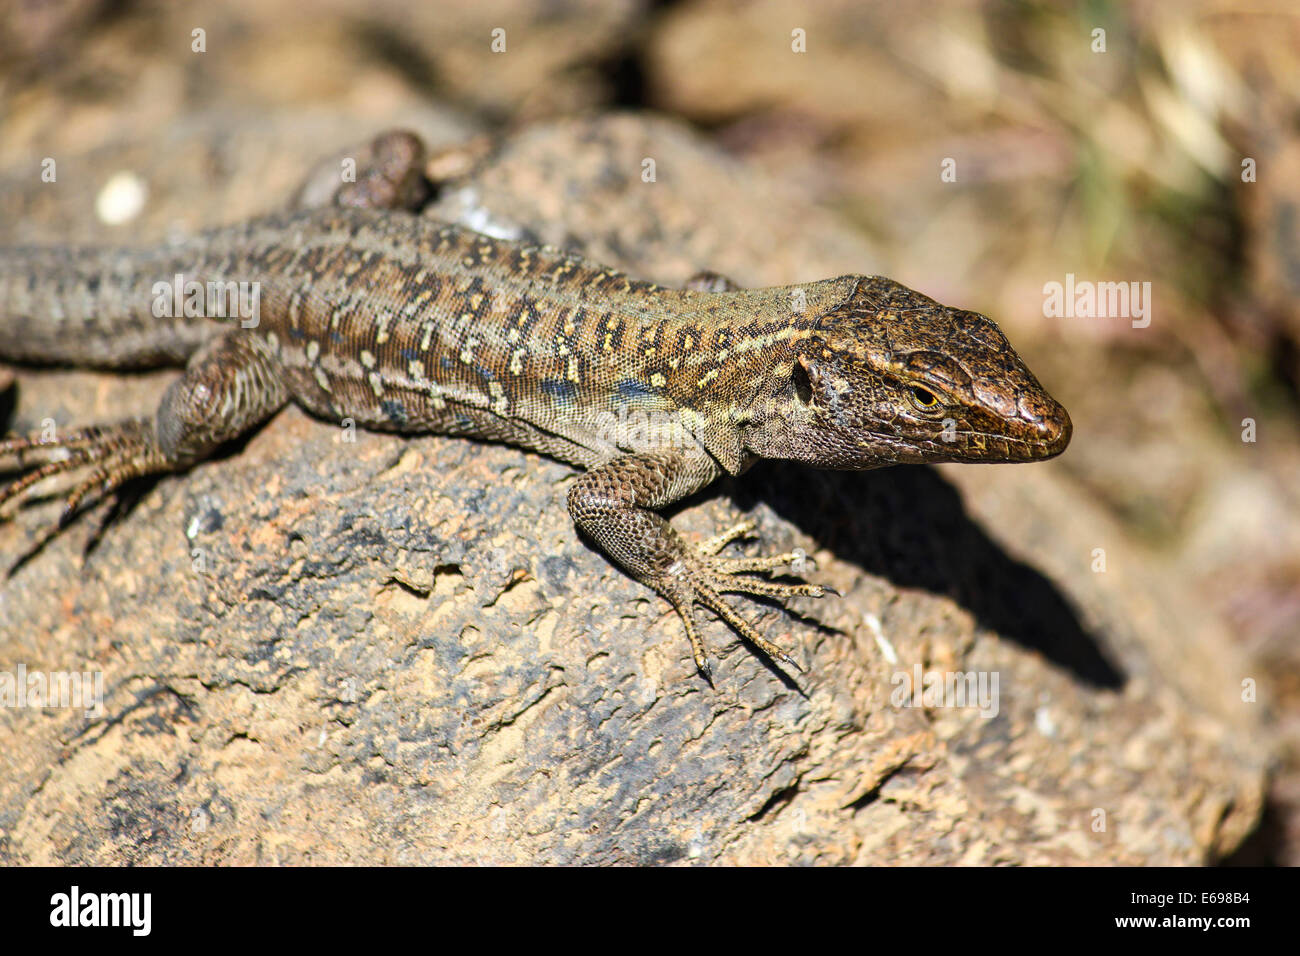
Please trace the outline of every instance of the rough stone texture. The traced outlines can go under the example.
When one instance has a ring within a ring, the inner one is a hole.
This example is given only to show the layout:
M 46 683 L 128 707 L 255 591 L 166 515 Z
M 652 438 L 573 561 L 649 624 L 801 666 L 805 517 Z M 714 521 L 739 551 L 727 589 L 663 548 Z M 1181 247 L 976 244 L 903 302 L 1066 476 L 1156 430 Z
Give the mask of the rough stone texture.
M 149 138 L 128 138 L 84 149 L 80 146 L 86 135 L 75 127 L 57 132 L 0 172 L 0 241 L 7 243 L 40 242 L 107 242 L 125 244 L 162 239 L 179 230 L 191 231 L 250 218 L 285 206 L 311 167 L 336 151 L 356 145 L 387 128 L 400 127 L 415 129 L 432 149 L 458 143 L 481 128 L 444 108 L 401 101 L 364 116 L 318 110 L 203 110 L 181 116 L 155 130 Z M 97 214 L 97 200 L 112 183 L 125 180 L 138 183 L 147 199 L 139 216 L 119 225 L 106 225 Z M 39 183 L 42 158 L 55 158 L 56 182 Z
M 1241 680 L 1257 676 L 1202 606 L 1054 464 L 835 474 L 770 463 L 691 500 L 674 519 L 688 535 L 705 536 L 745 513 L 760 519 L 763 550 L 805 547 L 843 598 L 747 612 L 811 670 L 795 684 L 771 669 L 714 620 L 702 630 L 719 659 L 713 689 L 696 674 L 676 616 L 577 537 L 562 506 L 570 470 L 528 453 L 453 439 L 354 434 L 288 409 L 228 456 L 147 486 L 107 524 L 104 506 L 35 554 L 0 589 L 0 670 L 104 670 L 105 715 L 93 719 L 71 710 L 0 710 L 0 859 L 17 863 L 493 862 L 654 863 L 1197 863 L 1231 852 L 1258 818 L 1271 741 L 1262 705 L 1241 702 Z M 750 284 L 871 270 L 870 250 L 829 215 L 802 207 L 778 184 L 723 159 L 674 125 L 624 116 L 527 130 L 439 205 L 469 220 L 486 215 L 588 248 L 638 274 L 665 279 L 712 267 Z M 22 372 L 16 425 L 84 421 L 149 407 L 171 377 Z M 991 672 L 999 677 L 999 712 L 895 706 L 893 674 L 923 669 Z M 25 554 L 54 505 L 0 526 L 0 554 Z M 641 183 L 641 157 L 657 159 L 659 183 Z M 1107 571 L 1094 572 L 1094 548 L 1106 549 Z

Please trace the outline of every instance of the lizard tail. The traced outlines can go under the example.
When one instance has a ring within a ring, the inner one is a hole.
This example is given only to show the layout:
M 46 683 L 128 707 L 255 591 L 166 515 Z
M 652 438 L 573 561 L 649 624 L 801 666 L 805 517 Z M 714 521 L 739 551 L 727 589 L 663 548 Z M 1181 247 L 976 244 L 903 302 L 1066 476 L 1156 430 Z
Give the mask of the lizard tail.
M 196 249 L 185 243 L 138 250 L 79 247 L 13 247 L 0 249 L 0 359 L 26 363 L 119 369 L 181 365 L 197 348 L 221 332 L 221 325 L 200 315 L 186 315 L 185 296 L 175 294 L 176 276 L 190 274 L 206 264 L 196 262 Z

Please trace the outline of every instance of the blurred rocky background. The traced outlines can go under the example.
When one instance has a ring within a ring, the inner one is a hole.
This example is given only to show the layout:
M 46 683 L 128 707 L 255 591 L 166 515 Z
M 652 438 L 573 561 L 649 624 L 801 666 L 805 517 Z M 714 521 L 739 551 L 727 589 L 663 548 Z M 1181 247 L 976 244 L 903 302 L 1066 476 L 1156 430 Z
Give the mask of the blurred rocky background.
M 543 121 L 612 111 L 649 111 L 677 119 L 788 194 L 849 224 L 861 241 L 863 272 L 882 272 L 941 300 L 991 314 L 1075 418 L 1071 449 L 1053 468 L 1129 534 L 1125 555 L 1171 580 L 1252 660 L 1276 764 L 1260 825 L 1230 862 L 1300 864 L 1300 171 L 1300 10 L 1291 0 L 1149 0 L 1145 2 L 940 2 L 923 6 L 885 2 L 489 0 L 469 4 L 321 1 L 310 16 L 292 0 L 239 0 L 213 5 L 160 0 L 0 1 L 0 236 L 6 241 L 137 234 L 233 220 L 265 210 L 267 196 L 290 192 L 310 160 L 391 124 L 413 125 L 439 146 L 484 133 L 508 137 Z M 1044 284 L 1077 280 L 1151 283 L 1151 321 L 1045 316 Z M 194 199 L 146 207 L 140 219 L 116 228 L 78 216 L 117 168 L 132 169 L 152 194 Z M 720 240 L 708 266 L 747 282 L 816 279 L 829 272 L 751 262 Z M 81 206 L 32 188 L 32 156 L 69 155 L 63 180 L 88 191 Z M 504 29 L 505 53 L 492 53 L 493 30 Z M 955 483 L 989 480 L 942 470 Z M 772 261 L 790 251 L 772 241 Z

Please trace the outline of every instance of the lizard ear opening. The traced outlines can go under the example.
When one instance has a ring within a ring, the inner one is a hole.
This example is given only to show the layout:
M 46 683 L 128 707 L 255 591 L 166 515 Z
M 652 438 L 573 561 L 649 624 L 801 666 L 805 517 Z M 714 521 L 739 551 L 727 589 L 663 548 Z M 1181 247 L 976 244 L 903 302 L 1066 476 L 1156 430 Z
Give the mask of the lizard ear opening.
M 798 356 L 792 371 L 792 379 L 795 396 L 801 404 L 807 405 L 812 402 L 813 388 L 811 377 L 804 356 Z

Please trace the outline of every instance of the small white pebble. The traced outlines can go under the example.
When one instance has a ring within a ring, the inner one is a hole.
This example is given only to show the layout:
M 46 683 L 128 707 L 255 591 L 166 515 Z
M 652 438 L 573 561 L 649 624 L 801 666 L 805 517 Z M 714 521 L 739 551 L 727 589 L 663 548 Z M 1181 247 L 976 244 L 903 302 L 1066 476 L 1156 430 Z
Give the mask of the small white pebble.
M 135 173 L 128 171 L 121 171 L 112 175 L 100 190 L 96 198 L 95 207 L 98 218 L 107 225 L 121 225 L 136 219 L 143 210 L 148 191 L 145 182 Z
M 1035 717 L 1035 726 L 1042 735 L 1050 738 L 1056 735 L 1057 728 L 1048 708 L 1041 707 L 1036 710 Z

